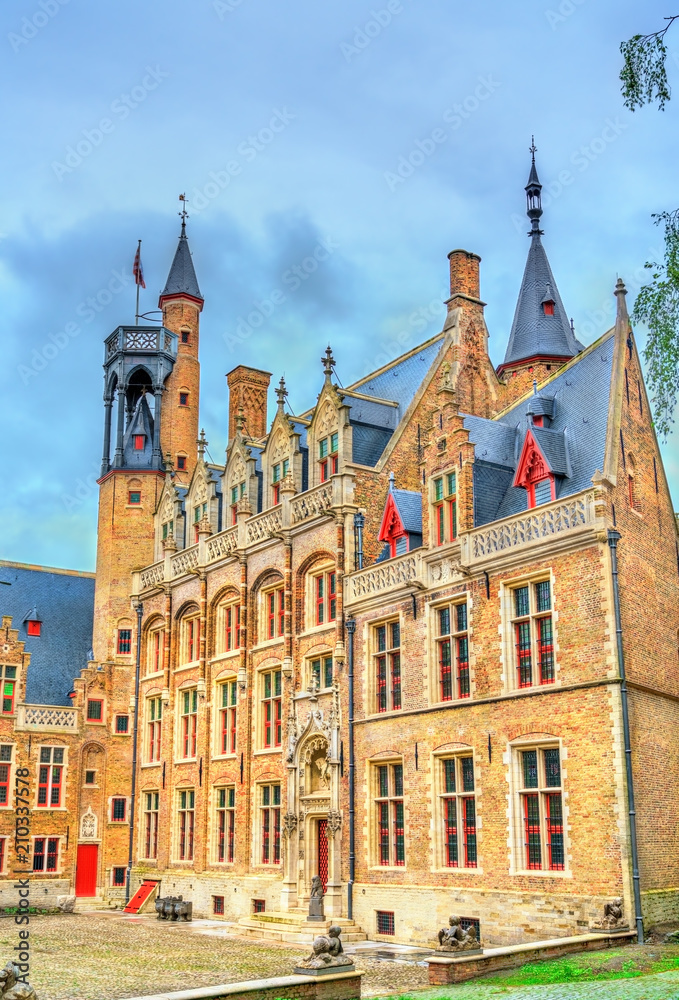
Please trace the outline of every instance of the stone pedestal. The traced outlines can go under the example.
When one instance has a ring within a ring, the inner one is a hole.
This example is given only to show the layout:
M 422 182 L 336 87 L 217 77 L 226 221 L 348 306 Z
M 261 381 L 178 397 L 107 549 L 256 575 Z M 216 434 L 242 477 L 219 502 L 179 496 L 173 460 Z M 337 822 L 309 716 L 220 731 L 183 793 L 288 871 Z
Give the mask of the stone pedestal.
M 309 911 L 307 919 L 309 921 L 325 921 L 323 898 L 322 896 L 318 897 L 312 896 L 309 902 Z

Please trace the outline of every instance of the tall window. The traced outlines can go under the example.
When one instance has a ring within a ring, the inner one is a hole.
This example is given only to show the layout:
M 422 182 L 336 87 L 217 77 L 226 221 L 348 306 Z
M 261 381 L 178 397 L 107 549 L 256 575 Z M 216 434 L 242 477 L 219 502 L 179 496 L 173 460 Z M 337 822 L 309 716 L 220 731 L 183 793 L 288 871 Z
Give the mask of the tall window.
M 180 790 L 178 794 L 179 842 L 179 860 L 193 860 L 194 846 L 195 790 Z
M 473 757 L 469 755 L 444 759 L 440 761 L 441 772 L 441 818 L 443 825 L 444 863 L 446 867 L 477 868 L 476 808 Z
M 263 596 L 265 605 L 265 636 L 269 639 L 278 637 L 284 635 L 284 614 L 285 610 L 284 601 L 284 591 L 282 586 L 278 588 L 265 592 Z
M 175 521 L 171 520 L 162 524 L 162 539 L 166 540 L 174 535 L 174 522 Z
M 565 870 L 565 860 L 560 752 L 558 747 L 528 749 L 520 751 L 521 789 L 519 793 L 523 832 L 525 868 L 529 870 Z
M 87 699 L 87 707 L 86 716 L 88 721 L 93 722 L 101 722 L 103 719 L 103 699 Z
M 333 677 L 333 660 L 332 655 L 326 655 L 310 660 L 310 668 L 311 678 L 319 689 L 329 688 L 332 687 Z
M 276 747 L 281 745 L 282 739 L 282 700 L 281 669 L 267 671 L 262 673 L 262 691 L 263 739 L 264 747 Z
M 160 696 L 147 699 L 147 762 L 155 762 L 160 760 L 161 748 L 162 716 L 162 700 Z
M 466 601 L 438 609 L 436 613 L 438 628 L 437 652 L 439 679 L 439 697 L 442 702 L 470 696 L 468 622 L 468 611 Z
M 400 623 L 396 621 L 380 625 L 374 628 L 374 638 L 375 652 L 373 657 L 374 663 L 374 673 L 376 689 L 376 712 L 402 709 L 401 694 Z
M 434 500 L 434 521 L 435 543 L 440 545 L 457 538 L 457 493 L 456 473 L 452 472 L 435 479 L 433 484 Z
M 237 522 L 237 508 L 239 500 L 245 496 L 246 488 L 246 482 L 244 481 L 231 488 L 230 495 L 231 525 L 235 525 Z
M 514 588 L 512 592 L 512 627 L 514 636 L 516 681 L 518 688 L 530 687 L 536 684 L 554 683 L 555 671 L 551 588 L 550 580 L 544 580 L 537 583 L 527 584 Z
M 0 806 L 7 806 L 10 802 L 10 796 L 9 789 L 11 766 L 13 746 L 10 744 L 4 744 L 0 746 Z
M 126 655 L 131 653 L 132 633 L 131 629 L 124 628 L 118 630 L 117 639 L 117 653 L 120 655 Z
M 274 465 L 272 471 L 272 499 L 273 505 L 277 505 L 280 501 L 280 486 L 281 482 L 287 475 L 289 471 L 289 460 L 285 458 L 282 462 Z
M 40 756 L 37 806 L 45 808 L 62 806 L 62 788 L 64 751 L 63 747 L 56 747 L 42 746 L 40 750 Z
M 233 862 L 235 851 L 235 786 L 230 786 L 216 789 L 217 797 L 217 862 Z
M 182 620 L 182 641 L 181 645 L 182 659 L 182 663 L 185 664 L 197 661 L 200 655 L 200 618 L 197 616 Z
M 158 835 L 159 805 L 159 791 L 153 791 L 151 792 L 145 792 L 143 796 L 143 817 L 144 857 L 147 859 L 157 859 Z
M 320 482 L 326 482 L 332 474 L 333 475 L 338 472 L 338 433 L 334 433 L 319 441 L 319 462 Z
M 15 703 L 15 691 L 17 675 L 17 667 L 6 665 L 0 668 L 0 674 L 2 678 L 2 714 L 6 715 L 13 714 Z
M 194 508 L 194 543 L 199 542 L 198 525 L 202 519 L 207 517 L 208 509 L 208 503 L 206 502 L 196 505 Z
M 375 766 L 377 784 L 375 802 L 377 817 L 378 861 L 382 866 L 403 866 L 405 862 L 403 783 L 403 767 L 400 762 Z
M 220 754 L 231 754 L 236 752 L 236 724 L 237 702 L 237 681 L 233 679 L 219 685 L 220 723 Z
M 125 822 L 127 818 L 127 802 L 125 798 L 121 797 L 114 797 L 111 802 L 111 822 Z
M 149 635 L 148 643 L 147 670 L 148 674 L 161 672 L 164 668 L 164 652 L 165 632 L 164 628 L 152 630 Z
M 197 689 L 194 688 L 180 692 L 180 711 L 181 757 L 186 758 L 194 758 L 196 754 L 197 726 Z
M 52 872 L 57 871 L 58 864 L 59 842 L 59 838 L 49 838 L 37 837 L 34 842 L 33 863 L 33 872 L 39 871 Z
M 222 621 L 221 638 L 221 647 L 220 652 L 229 652 L 239 648 L 240 639 L 239 635 L 240 623 L 240 606 L 238 602 L 232 602 L 221 607 L 221 617 Z
M 280 784 L 267 784 L 261 786 L 261 814 L 262 864 L 279 864 L 281 859 L 280 848 Z
M 328 571 L 313 577 L 314 589 L 314 623 L 317 625 L 336 621 L 336 572 Z

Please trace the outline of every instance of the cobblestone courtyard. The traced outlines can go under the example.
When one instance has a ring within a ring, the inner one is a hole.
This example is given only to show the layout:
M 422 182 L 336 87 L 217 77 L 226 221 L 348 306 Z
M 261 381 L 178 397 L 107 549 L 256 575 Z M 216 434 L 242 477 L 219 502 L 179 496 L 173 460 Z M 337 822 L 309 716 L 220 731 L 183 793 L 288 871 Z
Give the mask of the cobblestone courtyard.
M 294 960 L 306 953 L 303 947 L 255 942 L 228 936 L 226 928 L 211 921 L 196 921 L 188 925 L 160 923 L 152 917 L 124 917 L 118 913 L 89 913 L 31 918 L 31 980 L 41 1000 L 122 1000 L 126 997 L 290 974 Z M 501 996 L 511 1000 L 677 1000 L 679 996 L 679 970 L 630 980 L 536 986 L 508 987 L 497 979 L 445 988 L 427 989 L 427 969 L 414 964 L 361 958 L 358 964 L 364 969 L 363 996 L 371 997 L 413 994 L 419 1000 L 490 1000 Z M 0 958 L 4 964 L 18 940 L 13 918 L 0 920 Z

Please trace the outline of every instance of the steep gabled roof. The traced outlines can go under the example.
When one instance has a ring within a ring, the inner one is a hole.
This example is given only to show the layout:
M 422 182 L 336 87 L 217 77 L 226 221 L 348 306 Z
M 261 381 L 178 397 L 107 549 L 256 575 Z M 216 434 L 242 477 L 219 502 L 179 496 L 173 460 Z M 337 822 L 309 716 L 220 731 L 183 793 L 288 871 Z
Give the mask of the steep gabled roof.
M 184 221 L 182 223 L 182 228 L 176 252 L 169 272 L 165 287 L 161 293 L 161 299 L 167 296 L 185 294 L 199 300 L 203 301 L 199 287 L 186 234 Z

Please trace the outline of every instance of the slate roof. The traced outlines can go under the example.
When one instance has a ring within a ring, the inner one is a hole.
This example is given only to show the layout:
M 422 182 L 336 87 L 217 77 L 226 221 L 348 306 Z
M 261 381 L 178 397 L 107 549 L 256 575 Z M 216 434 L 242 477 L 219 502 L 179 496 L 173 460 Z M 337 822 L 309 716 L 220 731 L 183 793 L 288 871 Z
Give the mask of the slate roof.
M 0 561 L 0 580 L 9 582 L 12 586 L 0 586 L 0 615 L 9 615 L 13 617 L 12 627 L 18 630 L 20 640 L 25 642 L 25 651 L 32 653 L 27 675 L 26 703 L 62 706 L 70 706 L 72 702 L 67 693 L 72 690 L 74 680 L 87 665 L 92 644 L 95 579 L 93 574 L 53 569 Z M 29 610 L 36 608 L 42 623 L 41 636 L 27 636 L 24 618 Z
M 165 287 L 161 293 L 161 296 L 185 293 L 195 298 L 202 299 L 186 235 L 184 224 L 182 224 L 182 230 L 173 262 L 170 269 Z
M 410 404 L 440 349 L 444 335 L 441 333 L 388 366 L 371 375 L 370 374 L 347 388 L 382 399 L 400 403 L 400 417 Z
M 614 331 L 610 331 L 552 378 L 540 391 L 544 396 L 553 398 L 553 418 L 548 429 L 531 426 L 529 417 L 530 399 L 524 399 L 494 420 L 465 415 L 465 426 L 470 432 L 470 439 L 475 445 L 474 486 L 475 526 L 523 511 L 527 505 L 526 490 L 512 485 L 521 449 L 529 426 L 556 476 L 556 498 L 574 494 L 590 486 L 594 471 L 603 468 L 614 345 Z
M 362 465 L 374 467 L 377 463 L 392 436 L 393 431 L 387 428 L 366 424 L 356 421 L 352 421 L 353 432 L 352 437 L 353 448 L 352 461 Z
M 408 534 L 422 535 L 422 494 L 419 492 L 405 490 L 393 489 L 391 493 L 400 516 L 405 530 Z

